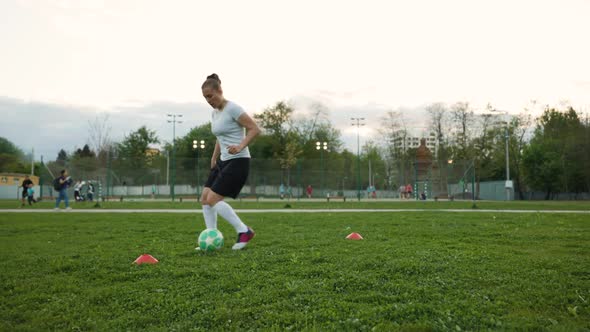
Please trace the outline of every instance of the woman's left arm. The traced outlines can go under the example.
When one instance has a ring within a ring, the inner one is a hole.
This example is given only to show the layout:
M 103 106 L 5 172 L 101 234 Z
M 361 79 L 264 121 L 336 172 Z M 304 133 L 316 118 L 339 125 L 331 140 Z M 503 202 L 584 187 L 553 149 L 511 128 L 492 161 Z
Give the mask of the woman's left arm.
M 231 154 L 236 154 L 238 153 L 248 146 L 253 139 L 260 134 L 261 131 L 258 126 L 254 121 L 247 113 L 243 113 L 237 120 L 240 125 L 246 129 L 246 135 L 239 146 L 229 146 L 227 151 Z

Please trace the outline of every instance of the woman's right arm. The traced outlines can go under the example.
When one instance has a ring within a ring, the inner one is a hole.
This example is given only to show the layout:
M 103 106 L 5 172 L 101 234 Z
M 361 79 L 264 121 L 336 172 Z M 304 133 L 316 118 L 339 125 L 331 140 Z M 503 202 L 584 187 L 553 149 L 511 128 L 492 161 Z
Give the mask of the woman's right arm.
M 211 169 L 213 169 L 216 165 L 218 157 L 219 159 L 220 151 L 220 147 L 219 142 L 217 139 L 216 142 L 213 154 L 211 161 Z

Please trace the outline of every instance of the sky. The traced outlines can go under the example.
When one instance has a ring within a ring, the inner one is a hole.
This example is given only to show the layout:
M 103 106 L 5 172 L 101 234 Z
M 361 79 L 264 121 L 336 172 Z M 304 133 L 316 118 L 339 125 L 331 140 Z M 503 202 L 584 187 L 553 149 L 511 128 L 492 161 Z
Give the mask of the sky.
M 467 101 L 478 111 L 490 103 L 496 108 L 516 114 L 533 100 L 539 105 L 570 105 L 583 109 L 590 108 L 590 0 L 528 0 L 364 1 L 300 0 L 296 1 L 100 0 L 0 0 L 0 133 L 27 151 L 34 147 L 38 154 L 55 155 L 61 147 L 71 150 L 85 144 L 88 120 L 103 112 L 109 113 L 113 129 L 112 136 L 116 139 L 146 123 L 164 139 L 172 136 L 172 129 L 165 119 L 166 113 L 183 113 L 185 122 L 176 129 L 179 135 L 208 120 L 210 110 L 202 98 L 200 86 L 205 77 L 213 72 L 220 75 L 226 96 L 253 114 L 280 100 L 291 101 L 302 112 L 314 102 L 321 102 L 330 109 L 330 120 L 341 130 L 347 147 L 353 148 L 355 135 L 349 117 L 366 117 L 367 126 L 362 133 L 365 140 L 373 136 L 385 111 L 400 109 L 417 127 L 424 126 L 423 109 L 429 103 Z

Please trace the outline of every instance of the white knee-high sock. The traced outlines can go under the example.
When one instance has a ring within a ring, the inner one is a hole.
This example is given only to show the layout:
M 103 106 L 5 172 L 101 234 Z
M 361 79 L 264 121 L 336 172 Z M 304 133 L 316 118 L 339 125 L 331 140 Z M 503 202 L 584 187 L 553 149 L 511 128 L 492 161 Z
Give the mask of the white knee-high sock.
M 209 205 L 203 205 L 202 208 L 206 226 L 207 229 L 217 229 L 217 214 L 214 208 Z
M 247 227 L 241 220 L 230 205 L 223 201 L 219 201 L 213 208 L 217 213 L 229 222 L 236 230 L 236 232 L 241 233 L 248 231 Z

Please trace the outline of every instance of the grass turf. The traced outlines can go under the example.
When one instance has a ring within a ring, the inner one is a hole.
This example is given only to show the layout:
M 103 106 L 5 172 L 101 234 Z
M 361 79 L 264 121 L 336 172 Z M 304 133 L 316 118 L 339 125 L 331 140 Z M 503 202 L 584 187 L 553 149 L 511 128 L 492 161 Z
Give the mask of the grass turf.
M 498 213 L 455 214 L 422 212 L 391 214 L 384 213 L 316 214 L 250 214 L 242 218 L 259 233 L 250 246 L 242 252 L 233 252 L 234 232 L 220 219 L 220 229 L 227 237 L 225 249 L 209 254 L 194 252 L 196 236 L 203 224 L 201 216 L 154 214 L 0 214 L 0 330 L 231 330 L 254 329 L 333 330 L 444 330 L 519 329 L 586 330 L 590 328 L 590 223 L 587 215 L 502 214 Z M 161 262 L 152 266 L 135 266 L 130 263 L 144 251 L 153 255 Z M 343 238 L 354 230 L 366 238 L 362 241 L 348 241 Z
M 350 201 L 344 202 L 340 201 L 324 202 L 298 200 L 284 201 L 240 201 L 231 199 L 227 201 L 236 209 L 283 209 L 287 204 L 294 209 L 423 209 L 472 209 L 473 202 L 469 201 L 442 201 L 438 202 L 430 201 Z M 590 203 L 586 201 L 513 201 L 509 202 L 497 201 L 477 201 L 477 208 L 484 209 L 536 210 L 590 210 Z M 200 209 L 201 205 L 196 202 L 173 202 L 144 200 L 146 201 L 101 202 L 101 208 L 106 209 Z M 45 201 L 30 206 L 26 205 L 24 209 L 49 209 L 54 207 L 56 201 Z M 12 200 L 0 200 L 0 209 L 12 209 L 20 207 L 20 201 Z M 70 205 L 75 209 L 94 209 L 95 203 L 89 202 L 76 203 L 72 201 Z M 60 207 L 64 207 L 63 201 Z

